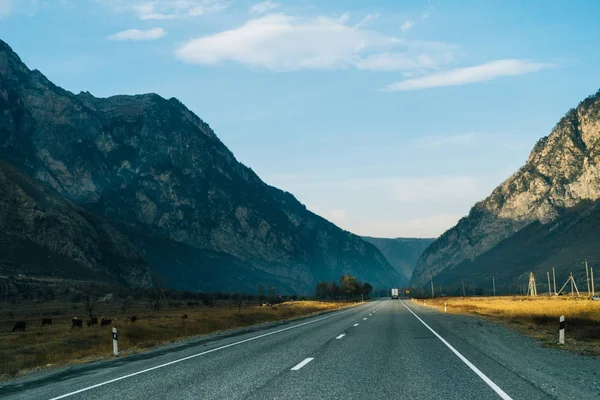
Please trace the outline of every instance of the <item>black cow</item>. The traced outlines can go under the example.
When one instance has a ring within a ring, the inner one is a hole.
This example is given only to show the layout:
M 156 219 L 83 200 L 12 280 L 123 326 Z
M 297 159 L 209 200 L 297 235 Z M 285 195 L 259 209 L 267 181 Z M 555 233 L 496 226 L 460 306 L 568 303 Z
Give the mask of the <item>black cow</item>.
M 107 326 L 112 324 L 112 320 L 110 319 L 105 319 L 105 317 L 102 317 L 101 321 L 100 322 L 100 326 Z
M 52 319 L 50 318 L 42 318 L 41 325 L 41 326 L 52 325 Z
M 73 317 L 72 320 L 72 328 L 82 328 L 83 322 L 83 320 L 77 317 Z
M 129 319 L 131 323 L 134 323 L 137 319 L 138 318 L 134 315 L 135 316 L 131 316 Z
M 92 317 L 91 319 L 87 321 L 87 326 L 89 327 L 93 326 L 97 326 L 98 324 L 98 317 Z
M 184 319 L 188 319 L 189 318 L 187 314 L 183 314 L 181 317 L 182 321 Z
M 26 322 L 24 321 L 17 321 L 15 325 L 12 330 L 13 332 L 18 331 L 24 332 L 26 327 Z

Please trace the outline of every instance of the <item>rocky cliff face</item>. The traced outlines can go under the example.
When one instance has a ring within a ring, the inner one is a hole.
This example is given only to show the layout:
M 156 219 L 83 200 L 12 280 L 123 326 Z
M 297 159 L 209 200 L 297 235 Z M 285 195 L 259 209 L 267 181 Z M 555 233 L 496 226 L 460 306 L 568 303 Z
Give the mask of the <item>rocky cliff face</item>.
M 592 203 L 600 198 L 600 91 L 585 100 L 565 115 L 548 136 L 543 138 L 537 143 L 523 167 L 493 191 L 489 197 L 474 206 L 467 217 L 460 220 L 456 226 L 446 232 L 423 253 L 412 276 L 412 285 L 421 286 L 427 281 L 430 270 L 434 275 L 455 270 L 456 278 L 460 273 L 458 266 L 474 263 L 477 258 L 532 224 L 550 226 L 564 215 L 567 210 L 582 204 Z M 502 269 L 510 269 L 512 265 L 503 265 Z
M 151 281 L 147 263 L 129 240 L 103 218 L 97 217 L 66 199 L 51 188 L 34 179 L 28 177 L 6 162 L 0 161 L 0 271 L 7 275 L 27 274 L 44 275 L 66 278 L 78 277 L 86 279 L 96 279 L 129 285 L 147 287 L 151 285 Z
M 0 155 L 30 175 L 49 184 L 60 193 L 94 213 L 108 217 L 133 238 L 144 253 L 151 252 L 151 268 L 156 271 L 168 271 L 175 261 L 153 251 L 158 237 L 202 251 L 179 261 L 179 280 L 185 280 L 186 275 L 198 279 L 196 274 L 205 267 L 207 253 L 224 261 L 214 266 L 220 273 L 213 271 L 214 280 L 201 285 L 207 290 L 224 289 L 231 274 L 243 275 L 241 271 L 228 271 L 226 265 L 252 269 L 252 276 L 269 275 L 288 287 L 295 287 L 298 277 L 304 287 L 312 286 L 316 280 L 337 278 L 341 273 L 352 273 L 374 284 L 381 284 L 397 274 L 376 248 L 310 212 L 290 194 L 264 184 L 252 170 L 239 163 L 208 126 L 176 99 L 165 99 L 153 94 L 96 98 L 88 93 L 73 94 L 55 86 L 39 72 L 29 70 L 5 43 L 0 43 Z M 256 278 L 247 287 L 255 287 L 261 280 Z
M 423 252 L 435 239 L 423 238 L 385 238 L 361 237 L 366 241 L 376 246 L 396 270 L 399 273 L 405 278 L 403 282 L 397 284 L 401 286 L 408 285 L 417 262 Z

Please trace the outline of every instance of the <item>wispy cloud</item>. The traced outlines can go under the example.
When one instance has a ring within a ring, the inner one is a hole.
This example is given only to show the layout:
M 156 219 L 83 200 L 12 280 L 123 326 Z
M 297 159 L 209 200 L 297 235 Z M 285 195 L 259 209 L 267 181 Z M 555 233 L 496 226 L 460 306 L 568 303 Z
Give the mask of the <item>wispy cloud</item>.
M 259 14 L 263 14 L 278 8 L 282 5 L 281 4 L 269 0 L 265 1 L 253 4 L 250 9 L 250 13 Z
M 389 91 L 403 91 L 423 89 L 437 87 L 466 85 L 467 84 L 487 81 L 502 77 L 511 76 L 516 76 L 539 71 L 554 66 L 549 64 L 533 62 L 528 60 L 510 59 L 502 59 L 471 67 L 455 69 L 432 74 L 417 78 L 405 80 L 401 82 L 395 83 L 387 86 L 384 90 Z
M 323 16 L 310 19 L 295 17 L 283 14 L 273 14 L 250 20 L 240 27 L 192 40 L 179 47 L 176 52 L 177 57 L 186 62 L 204 65 L 215 65 L 223 62 L 230 61 L 251 66 L 258 66 L 277 71 L 285 71 L 307 69 L 332 69 L 354 67 L 367 70 L 398 70 L 419 67 L 431 67 L 443 62 L 446 53 L 450 53 L 452 47 L 442 43 L 418 41 L 411 41 L 381 34 L 375 31 L 349 25 L 349 16 L 347 13 L 338 18 L 332 18 Z
M 353 27 L 356 28 L 360 28 L 366 26 L 368 23 L 369 22 L 376 19 L 380 17 L 380 14 L 378 13 L 374 14 L 369 14 L 365 17 L 358 23 Z
M 159 0 L 136 2 L 128 0 L 95 0 L 108 6 L 117 12 L 133 12 L 142 20 L 165 20 L 180 19 L 200 16 L 218 12 L 227 9 L 232 3 L 231 1 L 217 0 Z
M 415 26 L 415 23 L 411 20 L 406 20 L 401 26 L 402 33 L 403 32 L 405 32 L 411 29 Z
M 108 37 L 109 40 L 120 41 L 143 41 L 156 40 L 162 38 L 167 35 L 163 28 L 154 28 L 146 30 L 134 29 L 130 29 L 118 32 Z

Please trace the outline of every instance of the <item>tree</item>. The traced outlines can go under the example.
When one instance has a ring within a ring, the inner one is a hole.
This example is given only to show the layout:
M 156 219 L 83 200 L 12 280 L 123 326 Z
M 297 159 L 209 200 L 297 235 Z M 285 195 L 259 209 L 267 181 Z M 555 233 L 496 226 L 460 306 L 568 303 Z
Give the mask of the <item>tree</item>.
M 241 312 L 241 308 L 244 302 L 245 301 L 246 301 L 248 296 L 246 294 L 242 293 L 236 293 L 234 299 L 238 308 L 238 312 Z
M 153 290 L 153 298 L 154 302 L 153 306 L 153 310 L 159 313 L 161 305 L 161 299 L 167 300 L 163 290 L 163 282 L 161 277 L 157 276 L 152 276 L 154 285 Z
M 340 287 L 341 291 L 345 294 L 347 300 L 351 297 L 356 294 L 360 294 L 360 288 L 359 283 L 355 277 L 351 275 L 342 275 L 340 278 Z
M 316 286 L 316 297 L 319 299 L 323 299 L 329 296 L 329 285 L 328 283 L 323 281 L 324 282 L 318 282 Z
M 367 282 L 365 282 L 362 286 L 362 294 L 366 295 L 364 296 L 369 296 L 371 293 L 373 289 L 372 285 L 371 285 Z
M 90 320 L 93 319 L 93 312 L 99 302 L 99 298 L 96 292 L 91 288 L 87 288 L 84 292 L 83 301 L 84 299 L 84 307 L 86 311 L 89 314 Z

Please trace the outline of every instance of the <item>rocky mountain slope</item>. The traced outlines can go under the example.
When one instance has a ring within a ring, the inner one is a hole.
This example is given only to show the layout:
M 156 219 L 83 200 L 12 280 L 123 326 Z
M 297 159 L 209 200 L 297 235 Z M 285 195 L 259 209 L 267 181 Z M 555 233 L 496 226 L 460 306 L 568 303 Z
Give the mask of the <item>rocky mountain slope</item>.
M 447 231 L 423 253 L 412 276 L 412 285 L 421 286 L 428 280 L 430 270 L 435 275 L 446 276 L 447 280 L 456 284 L 463 276 L 485 287 L 491 286 L 491 271 L 504 274 L 507 284 L 513 283 L 526 272 L 540 270 L 544 275 L 550 263 L 557 266 L 562 275 L 592 253 L 597 253 L 588 239 L 593 232 L 586 217 L 596 218 L 596 201 L 600 199 L 600 92 L 586 99 L 564 116 L 549 135 L 537 143 L 524 166 L 493 191 L 489 197 L 474 206 L 467 217 L 461 219 L 456 226 Z M 571 256 L 550 262 L 556 255 L 562 252 Z M 478 272 L 485 271 L 485 278 L 477 278 Z M 536 242 L 535 249 L 529 246 Z
M 250 169 L 238 162 L 208 126 L 176 99 L 166 99 L 154 94 L 97 98 L 88 93 L 73 94 L 54 85 L 38 71 L 30 71 L 5 43 L 0 42 L 0 157 L 7 160 L 31 176 L 47 183 L 69 199 L 96 214 L 107 217 L 132 239 L 148 261 L 153 272 L 163 275 L 170 285 L 185 284 L 187 289 L 218 290 L 228 288 L 230 278 L 238 284 L 233 290 L 256 290 L 257 285 L 271 283 L 289 291 L 296 286 L 297 280 L 307 291 L 317 280 L 338 278 L 340 274 L 350 273 L 377 286 L 399 276 L 376 248 L 309 211 L 290 194 L 267 185 Z
M 423 252 L 435 239 L 423 238 L 379 238 L 363 236 L 362 239 L 375 245 L 382 253 L 394 268 L 409 282 L 411 278 L 414 269 L 419 258 Z
M 147 264 L 131 242 L 109 223 L 105 219 L 97 217 L 69 201 L 48 186 L 23 174 L 19 170 L 0 160 L 0 274 L 5 275 L 31 274 L 53 276 L 60 278 L 70 278 L 75 275 L 82 279 L 107 281 L 129 285 L 148 287 L 152 284 Z

